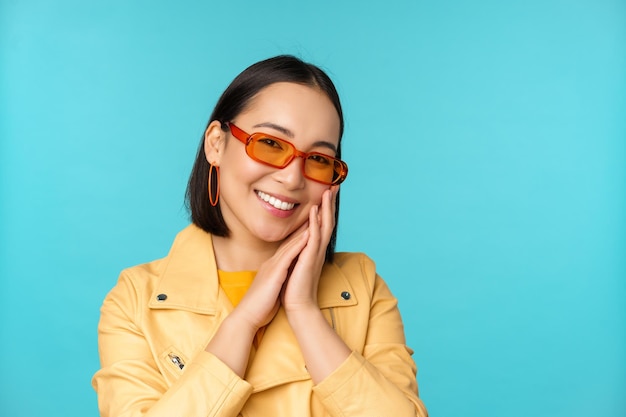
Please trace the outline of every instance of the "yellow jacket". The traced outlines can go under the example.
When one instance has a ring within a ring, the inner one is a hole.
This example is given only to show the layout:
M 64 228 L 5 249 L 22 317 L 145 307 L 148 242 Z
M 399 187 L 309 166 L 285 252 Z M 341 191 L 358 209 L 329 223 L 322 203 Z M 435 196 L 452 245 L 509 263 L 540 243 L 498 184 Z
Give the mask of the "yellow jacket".
M 427 416 L 426 411 L 418 396 L 412 352 L 405 344 L 404 331 L 396 301 L 383 281 L 376 273 L 374 263 L 363 254 L 337 253 L 334 263 L 324 265 L 318 292 L 319 306 L 328 321 L 353 352 L 345 362 L 322 382 L 314 386 L 294 335 L 282 308 L 267 327 L 257 350 L 252 346 L 245 378 L 241 379 L 221 361 L 204 349 L 222 321 L 234 309 L 219 285 L 211 236 L 195 226 L 191 225 L 178 234 L 167 257 L 123 271 L 117 284 L 107 296 L 102 306 L 99 327 L 99 348 L 102 368 L 94 375 L 92 383 L 97 392 L 101 416 L 112 417 L 233 417 L 237 416 L 272 417 L 342 416 L 347 417 L 392 417 Z

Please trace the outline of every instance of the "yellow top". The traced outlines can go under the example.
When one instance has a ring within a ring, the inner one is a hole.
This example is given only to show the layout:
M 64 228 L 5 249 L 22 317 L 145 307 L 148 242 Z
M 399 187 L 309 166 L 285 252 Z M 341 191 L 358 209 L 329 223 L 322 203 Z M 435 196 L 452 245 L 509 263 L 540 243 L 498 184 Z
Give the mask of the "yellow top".
M 247 291 L 250 287 L 256 275 L 256 271 L 239 271 L 233 272 L 218 270 L 218 278 L 221 287 L 224 291 L 234 307 L 236 307 L 245 295 Z M 264 327 L 258 330 L 253 341 L 253 345 L 258 348 L 264 333 L 265 329 Z
M 218 276 L 220 285 L 224 291 L 234 307 L 236 307 L 244 296 L 251 285 L 257 272 L 255 271 L 243 271 L 231 272 L 218 270 Z

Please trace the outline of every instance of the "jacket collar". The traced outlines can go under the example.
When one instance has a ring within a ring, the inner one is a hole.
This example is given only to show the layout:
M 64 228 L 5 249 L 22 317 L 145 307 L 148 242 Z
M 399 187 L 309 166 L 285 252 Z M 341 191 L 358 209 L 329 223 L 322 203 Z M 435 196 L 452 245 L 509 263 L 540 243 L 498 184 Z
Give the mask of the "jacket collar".
M 216 264 L 211 235 L 195 225 L 191 224 L 180 232 L 176 237 L 168 255 L 165 259 L 162 273 L 149 302 L 149 307 L 153 309 L 180 309 L 202 314 L 214 315 L 224 307 L 218 300 L 220 291 Z M 324 265 L 318 291 L 318 305 L 322 308 L 357 305 L 357 299 L 348 280 L 339 267 L 334 263 Z M 159 295 L 166 295 L 166 300 L 159 301 Z
M 196 226 L 191 224 L 180 232 L 176 237 L 168 255 L 164 260 L 164 266 L 158 283 L 150 299 L 149 307 L 155 309 L 180 309 L 202 314 L 215 315 L 218 310 L 219 285 L 211 235 Z M 158 300 L 158 295 L 165 295 L 166 299 L 162 301 Z

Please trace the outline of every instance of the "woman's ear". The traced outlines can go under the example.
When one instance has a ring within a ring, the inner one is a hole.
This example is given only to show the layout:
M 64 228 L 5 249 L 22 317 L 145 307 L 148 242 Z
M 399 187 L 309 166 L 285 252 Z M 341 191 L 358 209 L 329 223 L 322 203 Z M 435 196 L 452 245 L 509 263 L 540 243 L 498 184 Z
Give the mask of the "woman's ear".
M 204 150 L 207 161 L 212 165 L 219 166 L 225 145 L 226 134 L 222 129 L 221 123 L 215 119 L 208 126 L 204 135 Z

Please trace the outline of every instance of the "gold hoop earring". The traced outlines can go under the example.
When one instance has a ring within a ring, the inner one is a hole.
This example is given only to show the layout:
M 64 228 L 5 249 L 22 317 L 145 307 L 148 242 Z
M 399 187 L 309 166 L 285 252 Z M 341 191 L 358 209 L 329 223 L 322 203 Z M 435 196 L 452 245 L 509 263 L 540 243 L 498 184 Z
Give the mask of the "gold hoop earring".
M 208 194 L 210 203 L 214 208 L 217 204 L 219 199 L 220 189 L 220 184 L 219 167 L 215 165 L 211 164 L 210 165 L 208 180 Z M 215 173 L 216 179 L 215 177 L 216 187 L 215 195 L 214 197 L 212 188 L 213 178 L 213 172 L 215 169 Z

